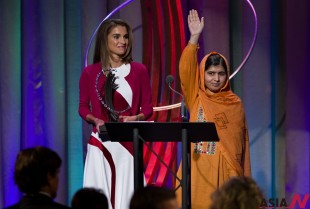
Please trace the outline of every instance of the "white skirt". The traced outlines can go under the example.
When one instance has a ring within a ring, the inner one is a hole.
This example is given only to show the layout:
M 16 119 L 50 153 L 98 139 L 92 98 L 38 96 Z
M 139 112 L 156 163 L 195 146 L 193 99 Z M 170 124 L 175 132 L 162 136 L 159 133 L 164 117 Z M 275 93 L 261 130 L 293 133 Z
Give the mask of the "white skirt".
M 102 143 L 99 138 L 98 133 L 92 133 L 89 141 L 87 147 L 87 152 L 84 171 L 84 178 L 83 187 L 90 187 L 94 188 L 101 189 L 108 198 L 109 205 L 109 209 L 124 209 L 129 208 L 130 200 L 133 194 L 134 190 L 134 166 L 133 157 L 131 153 L 124 147 L 120 143 L 116 142 L 107 141 Z

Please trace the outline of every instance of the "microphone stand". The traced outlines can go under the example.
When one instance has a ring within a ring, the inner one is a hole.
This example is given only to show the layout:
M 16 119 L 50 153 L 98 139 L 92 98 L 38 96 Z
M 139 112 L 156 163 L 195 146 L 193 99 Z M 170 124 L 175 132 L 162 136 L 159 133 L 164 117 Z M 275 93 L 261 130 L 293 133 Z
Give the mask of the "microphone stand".
M 182 209 L 192 208 L 191 207 L 191 180 L 190 175 L 191 171 L 190 166 L 191 168 L 191 158 L 190 151 L 191 147 L 189 141 L 188 143 L 187 136 L 188 134 L 187 129 L 182 129 L 182 159 L 183 163 L 182 172 L 182 183 L 181 181 L 182 189 Z M 186 107 L 185 105 L 184 96 L 180 93 L 171 87 L 171 83 L 173 82 L 173 77 L 171 76 L 166 79 L 166 83 L 167 82 L 170 89 L 171 90 L 177 94 L 182 97 L 181 103 L 180 114 L 182 122 L 188 122 L 187 115 Z
M 168 85 L 170 89 L 171 90 L 175 93 L 179 95 L 182 99 L 181 98 L 181 103 L 180 114 L 182 122 L 188 122 L 187 115 L 187 113 L 185 103 L 184 96 L 180 93 L 172 88 L 171 86 L 171 82 L 169 82 Z

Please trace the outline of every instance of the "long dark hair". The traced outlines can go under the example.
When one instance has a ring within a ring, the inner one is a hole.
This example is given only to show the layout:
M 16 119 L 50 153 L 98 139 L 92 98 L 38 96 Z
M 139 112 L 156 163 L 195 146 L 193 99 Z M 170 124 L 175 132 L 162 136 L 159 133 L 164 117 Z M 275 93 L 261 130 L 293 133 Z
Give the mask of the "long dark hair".
M 95 51 L 94 52 L 93 63 L 101 62 L 102 66 L 104 69 L 108 69 L 110 66 L 109 60 L 110 56 L 110 52 L 108 46 L 108 35 L 111 31 L 114 28 L 118 26 L 122 26 L 126 27 L 128 34 L 128 45 L 125 53 L 122 58 L 121 56 L 123 62 L 127 64 L 131 62 L 132 60 L 132 42 L 133 38 L 132 31 L 129 25 L 124 21 L 120 19 L 110 19 L 105 21 L 101 24 L 96 37 Z

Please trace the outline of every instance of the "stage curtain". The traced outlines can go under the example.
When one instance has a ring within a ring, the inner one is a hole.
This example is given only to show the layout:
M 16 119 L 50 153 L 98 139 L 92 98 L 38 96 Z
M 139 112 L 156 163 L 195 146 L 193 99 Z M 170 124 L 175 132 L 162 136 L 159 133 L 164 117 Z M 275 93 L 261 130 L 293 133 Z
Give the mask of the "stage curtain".
M 78 114 L 78 83 L 81 72 L 85 64 L 85 53 L 88 42 L 95 29 L 105 16 L 124 1 L 116 0 L 0 0 L 0 175 L 0 208 L 16 202 L 22 196 L 13 181 L 14 162 L 20 149 L 38 145 L 47 146 L 58 152 L 63 161 L 57 201 L 68 205 L 74 193 L 82 187 L 83 169 L 87 141 L 90 133 L 90 125 L 82 121 Z M 310 22 L 308 1 L 271 0 L 251 0 L 257 12 L 258 24 L 257 39 L 253 50 L 248 60 L 239 73 L 231 80 L 233 89 L 243 101 L 249 129 L 252 170 L 253 177 L 265 193 L 266 198 L 286 198 L 289 203 L 294 194 L 309 194 L 309 128 L 309 105 L 310 95 L 307 85 L 310 78 L 307 64 L 310 57 Z M 125 19 L 132 27 L 134 34 L 133 60 L 144 63 L 148 67 L 151 78 L 154 107 L 177 103 L 181 100 L 178 96 L 170 92 L 165 82 L 165 77 L 170 74 L 175 76 L 174 88 L 180 91 L 178 72 L 178 59 L 189 37 L 187 25 L 187 17 L 189 9 L 197 9 L 200 15 L 205 17 L 205 28 L 199 41 L 200 47 L 198 54 L 200 60 L 209 51 L 217 51 L 227 56 L 232 72 L 238 67 L 247 53 L 254 34 L 254 17 L 246 0 L 204 0 L 135 0 L 111 17 Z M 154 113 L 152 119 L 156 121 L 179 121 L 179 108 Z M 153 175 L 156 183 L 173 186 L 171 177 L 163 176 L 157 170 Z M 179 160 L 180 150 L 171 144 L 157 145 L 160 152 L 166 149 Z M 93 42 L 86 62 L 91 63 Z M 176 169 L 178 164 L 170 159 L 166 159 Z M 158 166 L 166 176 L 165 170 Z

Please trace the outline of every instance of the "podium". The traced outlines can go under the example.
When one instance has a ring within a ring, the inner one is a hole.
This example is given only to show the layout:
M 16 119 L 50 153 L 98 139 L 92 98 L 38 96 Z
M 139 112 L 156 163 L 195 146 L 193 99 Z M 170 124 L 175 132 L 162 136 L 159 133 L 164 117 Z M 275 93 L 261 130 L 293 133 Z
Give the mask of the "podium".
M 182 209 L 190 208 L 191 204 L 190 171 L 190 162 L 191 158 L 189 142 L 202 141 L 219 141 L 216 129 L 215 124 L 210 122 L 125 122 L 121 123 L 117 122 L 113 123 L 109 122 L 100 128 L 100 137 L 107 138 L 112 141 L 120 142 L 121 141 L 133 141 L 134 145 L 134 189 L 144 186 L 143 171 L 143 142 L 139 139 L 141 138 L 145 141 L 153 142 L 157 141 L 168 142 L 182 142 L 182 178 L 181 182 L 182 190 Z

